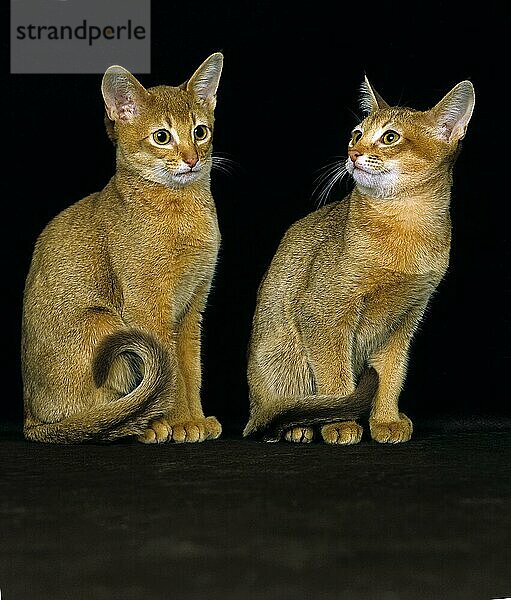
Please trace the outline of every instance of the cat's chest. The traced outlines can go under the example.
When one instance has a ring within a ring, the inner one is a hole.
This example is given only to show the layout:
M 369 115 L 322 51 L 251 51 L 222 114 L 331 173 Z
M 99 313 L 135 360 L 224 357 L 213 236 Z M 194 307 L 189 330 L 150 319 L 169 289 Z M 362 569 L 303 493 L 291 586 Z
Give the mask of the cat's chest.
M 359 291 L 360 315 L 360 322 L 361 326 L 392 328 L 404 315 L 415 307 L 425 305 L 441 279 L 434 273 L 416 274 L 412 275 L 381 270 L 378 277 L 373 276 L 372 280 L 367 280 L 361 287 Z
M 111 259 L 117 280 L 122 288 L 125 303 L 132 305 L 146 304 L 157 307 L 157 312 L 164 314 L 177 314 L 189 303 L 198 289 L 209 286 L 215 268 L 220 241 L 220 235 L 215 211 L 206 208 L 192 206 L 188 211 L 185 207 L 156 214 L 140 212 L 126 224 L 111 235 Z
M 145 221 L 136 236 L 136 243 L 139 252 L 145 256 L 148 261 L 155 260 L 157 265 L 176 266 L 180 263 L 186 263 L 189 269 L 193 270 L 197 263 L 208 262 L 216 259 L 220 241 L 220 236 L 216 214 L 212 211 L 205 208 L 201 210 L 196 209 L 188 212 L 182 209 L 170 211 Z
M 372 283 L 368 283 L 360 290 L 361 294 L 358 298 L 359 314 L 356 324 L 355 337 L 357 341 L 357 347 L 367 350 L 380 348 L 388 338 L 391 333 L 399 328 L 407 315 L 415 315 L 415 318 L 419 319 L 429 299 L 436 288 L 440 278 L 433 273 L 411 275 L 387 271 L 379 274 L 378 280 L 373 279 Z
M 347 253 L 352 262 L 364 270 L 369 264 L 376 274 L 380 270 L 413 276 L 427 276 L 432 273 L 443 274 L 446 270 L 448 265 L 451 234 L 450 222 L 446 214 L 425 216 L 407 215 L 397 218 L 369 213 L 365 222 L 359 217 L 348 223 L 347 234 Z
M 449 259 L 450 237 L 448 233 L 427 238 L 417 234 L 403 235 L 399 232 L 391 231 L 388 236 L 376 238 L 361 235 L 354 246 L 356 251 L 350 258 L 364 269 L 370 264 L 375 274 L 389 272 L 412 277 L 433 277 L 437 274 L 441 276 L 447 270 Z

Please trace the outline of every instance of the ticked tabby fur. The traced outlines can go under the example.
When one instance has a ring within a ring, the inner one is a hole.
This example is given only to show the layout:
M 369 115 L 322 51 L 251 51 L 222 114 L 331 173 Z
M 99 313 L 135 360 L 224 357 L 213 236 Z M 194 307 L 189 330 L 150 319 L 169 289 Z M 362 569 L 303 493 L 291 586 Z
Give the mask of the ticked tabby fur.
M 295 223 L 285 235 L 260 285 L 249 347 L 248 376 L 250 395 L 250 416 L 244 435 L 261 435 L 271 442 L 283 438 L 295 442 L 310 442 L 318 431 L 327 443 L 348 444 L 360 442 L 363 430 L 357 419 L 370 411 L 369 425 L 372 438 L 380 442 L 405 442 L 413 435 L 411 419 L 399 411 L 398 401 L 405 377 L 410 344 L 430 298 L 448 268 L 451 233 L 449 207 L 453 165 L 473 111 L 475 94 L 469 81 L 458 83 L 434 108 L 424 111 L 389 106 L 365 79 L 363 86 L 363 108 L 370 114 L 352 131 L 345 168 L 353 176 L 355 187 L 346 198 L 323 207 Z
M 160 86 L 145 89 L 133 75 L 120 66 L 109 67 L 102 80 L 108 134 L 116 146 L 116 173 L 104 189 L 68 207 L 49 223 L 37 240 L 25 288 L 22 333 L 22 367 L 25 405 L 24 432 L 28 440 L 61 443 L 107 441 L 136 434 L 142 442 L 184 441 L 193 442 L 220 436 L 221 426 L 215 417 L 204 417 L 200 397 L 201 375 L 200 353 L 201 317 L 210 289 L 220 241 L 215 207 L 210 189 L 214 111 L 223 58 L 219 52 L 210 56 L 185 83 L 178 87 Z

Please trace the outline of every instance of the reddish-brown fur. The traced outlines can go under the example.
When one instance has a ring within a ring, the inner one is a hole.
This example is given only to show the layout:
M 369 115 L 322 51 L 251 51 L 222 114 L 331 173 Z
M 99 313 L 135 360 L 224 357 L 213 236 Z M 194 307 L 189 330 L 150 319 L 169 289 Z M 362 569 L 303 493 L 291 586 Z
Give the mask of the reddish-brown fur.
M 103 190 L 79 201 L 55 217 L 38 238 L 25 288 L 22 335 L 22 357 L 25 409 L 25 434 L 28 439 L 46 442 L 79 442 L 89 440 L 108 440 L 136 434 L 142 442 L 199 441 L 220 436 L 221 428 L 216 418 L 203 415 L 200 397 L 201 375 L 200 352 L 201 320 L 215 268 L 220 239 L 214 202 L 210 192 L 211 142 L 216 92 L 222 66 L 222 55 L 217 53 L 207 59 L 187 83 L 177 87 L 159 86 L 146 90 L 132 75 L 120 67 L 110 67 L 104 75 L 102 89 L 105 102 L 107 130 L 117 149 L 117 172 Z M 154 138 L 158 129 L 172 130 L 171 142 L 160 146 Z M 199 141 L 198 124 L 207 126 L 207 137 Z
M 286 233 L 259 288 L 249 351 L 248 377 L 252 412 L 244 434 L 262 433 L 271 438 L 267 430 L 279 420 L 279 415 L 294 414 L 284 435 L 288 441 L 311 442 L 314 434 L 314 410 L 319 415 L 330 414 L 329 423 L 319 417 L 315 423 L 326 443 L 349 444 L 360 441 L 363 429 L 353 418 L 361 415 L 360 393 L 352 395 L 363 371 L 372 366 L 378 374 L 378 391 L 366 401 L 372 438 L 380 442 L 403 442 L 411 438 L 412 422 L 398 410 L 398 399 L 404 381 L 410 343 L 431 296 L 448 267 L 451 232 L 449 209 L 452 167 L 473 110 L 474 96 L 472 85 L 466 81 L 459 84 L 431 110 L 422 112 L 387 105 L 365 80 L 364 103 L 370 113 L 354 131 L 345 168 L 354 176 L 356 187 L 345 200 L 328 205 L 298 221 Z M 388 133 L 396 140 L 390 144 L 383 141 Z M 356 397 L 356 408 L 349 403 Z M 300 425 L 300 410 L 304 417 Z

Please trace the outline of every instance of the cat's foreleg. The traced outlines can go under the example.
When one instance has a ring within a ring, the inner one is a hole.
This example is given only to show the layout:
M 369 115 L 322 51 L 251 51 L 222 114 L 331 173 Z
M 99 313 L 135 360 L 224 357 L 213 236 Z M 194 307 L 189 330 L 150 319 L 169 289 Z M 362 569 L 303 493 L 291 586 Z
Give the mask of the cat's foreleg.
M 372 439 L 382 443 L 396 443 L 408 441 L 412 437 L 413 428 L 412 421 L 403 413 L 399 412 L 398 404 L 399 396 L 405 380 L 410 344 L 423 311 L 418 312 L 411 312 L 404 319 L 400 327 L 392 333 L 382 348 L 374 354 L 370 361 L 373 367 L 377 370 L 379 377 L 379 386 L 374 401 L 369 423 Z
M 177 370 L 177 388 L 171 411 L 166 416 L 151 423 L 148 431 L 138 439 L 143 442 L 198 442 L 219 437 L 221 433 L 221 425 L 214 416 L 205 417 L 202 407 L 200 395 L 201 381 L 201 331 L 202 311 L 204 307 L 206 298 L 206 290 L 201 293 L 197 294 L 176 326 L 173 339 L 168 341 L 169 349 L 176 358 Z
M 150 329 L 156 323 L 160 324 L 157 334 L 162 343 L 174 360 L 176 368 L 176 387 L 171 410 L 168 414 L 151 422 L 145 432 L 138 438 L 140 442 L 147 443 L 180 442 L 200 442 L 218 437 L 223 429 L 215 417 L 205 417 L 202 408 L 200 396 L 201 378 L 201 367 L 200 352 L 202 311 L 205 305 L 209 288 L 205 286 L 195 294 L 183 315 L 171 326 L 159 319 L 155 318 L 153 314 L 137 313 L 136 318 Z M 167 309 L 163 305 L 162 312 Z
M 183 318 L 179 328 L 176 343 L 176 351 L 180 374 L 180 388 L 177 412 L 169 416 L 173 425 L 173 440 L 180 442 L 192 442 L 218 438 L 222 430 L 220 423 L 214 416 L 205 417 L 202 406 L 200 394 L 202 376 L 201 357 L 201 332 L 202 312 L 205 302 L 205 293 L 201 296 L 197 296 Z

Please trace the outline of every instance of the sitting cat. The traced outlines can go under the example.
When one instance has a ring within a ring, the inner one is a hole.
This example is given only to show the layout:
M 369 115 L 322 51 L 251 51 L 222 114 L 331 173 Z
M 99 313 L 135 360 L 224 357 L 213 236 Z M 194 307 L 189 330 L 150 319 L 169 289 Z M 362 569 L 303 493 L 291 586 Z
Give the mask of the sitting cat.
M 93 194 L 68 207 L 49 223 L 37 240 L 25 287 L 22 330 L 22 367 L 25 406 L 24 433 L 28 440 L 59 443 L 112 440 L 136 434 L 141 442 L 194 442 L 219 437 L 222 428 L 214 416 L 205 418 L 200 401 L 201 372 L 200 355 L 201 316 L 210 290 L 220 241 L 216 212 L 210 189 L 214 111 L 223 58 L 219 52 L 209 56 L 188 81 L 178 87 L 160 86 L 145 89 L 134 76 L 120 66 L 111 66 L 104 75 L 102 85 L 108 134 L 116 146 L 116 173 L 102 191 Z
M 355 180 L 355 188 L 345 199 L 323 207 L 295 223 L 285 235 L 260 285 L 249 347 L 248 374 L 250 397 L 250 418 L 243 435 L 258 434 L 273 442 L 283 437 L 292 442 L 311 442 L 318 427 L 324 440 L 335 445 L 359 443 L 363 429 L 355 420 L 371 409 L 369 422 L 372 439 L 392 443 L 408 441 L 413 433 L 411 420 L 398 410 L 398 400 L 405 376 L 410 343 L 430 299 L 448 267 L 451 233 L 449 206 L 453 164 L 474 108 L 474 89 L 469 81 L 460 82 L 433 108 L 424 112 L 401 107 L 390 107 L 373 89 L 366 79 L 363 85 L 363 107 L 369 114 L 352 132 L 345 168 Z

